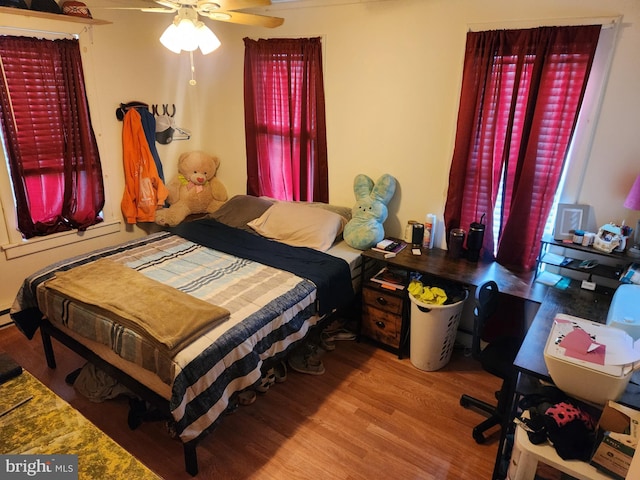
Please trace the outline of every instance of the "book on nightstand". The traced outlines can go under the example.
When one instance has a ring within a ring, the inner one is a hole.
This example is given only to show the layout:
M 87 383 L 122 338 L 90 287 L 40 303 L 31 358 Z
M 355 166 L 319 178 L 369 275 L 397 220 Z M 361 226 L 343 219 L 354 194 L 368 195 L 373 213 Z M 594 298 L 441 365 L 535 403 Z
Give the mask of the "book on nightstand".
M 408 283 L 408 272 L 401 269 L 394 269 L 387 267 L 385 267 L 370 279 L 372 281 L 378 283 L 384 287 L 396 290 L 403 290 Z
M 397 254 L 405 248 L 407 244 L 402 240 L 390 238 L 386 238 L 378 243 L 372 248 L 372 250 L 383 253 L 392 253 Z
M 22 367 L 15 362 L 8 354 L 4 352 L 0 352 L 0 385 L 11 379 L 21 374 L 22 372 Z

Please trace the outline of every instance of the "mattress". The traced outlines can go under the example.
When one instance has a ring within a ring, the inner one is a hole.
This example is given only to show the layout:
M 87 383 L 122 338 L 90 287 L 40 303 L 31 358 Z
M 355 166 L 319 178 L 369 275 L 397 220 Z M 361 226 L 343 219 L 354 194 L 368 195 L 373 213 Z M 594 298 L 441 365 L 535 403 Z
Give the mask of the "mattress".
M 171 384 L 179 371 L 183 369 L 204 349 L 247 318 L 265 325 L 269 316 L 273 322 L 278 316 L 273 311 L 275 302 L 284 315 L 294 315 L 310 307 L 307 317 L 314 315 L 315 287 L 309 282 L 290 273 L 201 246 L 175 235 L 163 233 L 147 237 L 145 241 L 131 248 L 113 252 L 108 258 L 133 269 L 152 279 L 212 304 L 225 308 L 230 312 L 230 318 L 217 324 L 172 358 L 139 333 L 124 327 L 104 309 L 76 302 L 48 287 L 45 281 L 37 286 L 37 301 L 40 309 L 51 322 L 60 324 L 86 338 L 110 347 L 119 356 L 156 374 L 167 384 Z M 268 326 L 278 328 L 282 324 L 276 323 Z
M 345 261 L 348 265 L 351 276 L 352 284 L 354 291 L 359 291 L 359 287 L 361 280 L 361 276 L 362 256 L 361 258 L 362 251 L 350 246 L 342 239 L 333 244 L 326 252 L 328 254 Z

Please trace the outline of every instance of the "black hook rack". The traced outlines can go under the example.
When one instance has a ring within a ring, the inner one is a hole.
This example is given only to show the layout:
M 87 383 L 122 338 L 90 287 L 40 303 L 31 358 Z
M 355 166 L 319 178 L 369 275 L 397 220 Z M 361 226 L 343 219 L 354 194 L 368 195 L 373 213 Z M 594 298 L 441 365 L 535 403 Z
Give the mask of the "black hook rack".
M 125 115 L 128 110 L 132 108 L 140 108 L 149 109 L 149 105 L 143 102 L 137 101 L 132 101 L 127 103 L 121 103 L 117 109 L 115 113 L 116 117 L 119 121 L 123 121 Z
M 176 112 L 176 108 L 175 104 L 171 104 L 171 113 L 169 113 L 169 104 L 162 104 L 162 114 L 159 113 L 159 106 L 158 104 L 154 104 L 153 106 L 152 104 L 152 114 L 155 116 L 161 116 L 159 115 L 167 116 L 172 118 L 175 116 Z

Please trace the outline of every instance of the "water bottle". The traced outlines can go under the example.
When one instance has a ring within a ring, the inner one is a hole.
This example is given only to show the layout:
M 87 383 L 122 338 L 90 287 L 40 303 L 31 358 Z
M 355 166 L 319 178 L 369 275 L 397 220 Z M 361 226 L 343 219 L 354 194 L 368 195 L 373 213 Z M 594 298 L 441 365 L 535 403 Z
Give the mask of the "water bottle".
M 429 249 L 433 248 L 434 243 L 435 231 L 437 219 L 435 214 L 429 214 L 426 215 L 424 226 L 424 232 L 423 247 Z
M 485 230 L 485 225 L 483 221 L 485 214 L 483 214 L 479 222 L 472 222 L 470 225 L 467 241 L 467 259 L 472 262 L 478 262 L 480 255 L 480 250 L 482 249 Z

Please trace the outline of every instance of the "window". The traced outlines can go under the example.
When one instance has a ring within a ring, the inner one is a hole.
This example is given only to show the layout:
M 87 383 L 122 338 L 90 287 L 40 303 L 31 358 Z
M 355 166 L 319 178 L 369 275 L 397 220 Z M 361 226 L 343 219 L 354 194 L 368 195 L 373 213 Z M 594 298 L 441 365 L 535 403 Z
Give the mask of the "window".
M 84 83 L 83 72 L 78 39 L 47 40 L 23 37 L 0 36 L 1 81 L 0 86 L 0 120 L 4 150 L 8 165 L 16 208 L 18 228 L 25 239 L 74 229 L 83 230 L 102 221 L 100 213 L 104 205 L 104 191 L 99 154 L 91 123 Z
M 445 221 L 447 229 L 467 226 L 485 216 L 487 223 L 483 247 L 485 256 L 493 258 L 494 228 L 497 233 L 497 259 L 500 263 L 524 270 L 533 269 L 540 239 L 552 206 L 576 124 L 599 37 L 600 25 L 567 27 L 543 27 L 532 29 L 472 32 L 468 34 L 455 148 L 445 211 Z M 499 204 L 499 214 L 495 216 L 498 225 L 494 225 L 494 207 Z
M 245 38 L 245 66 L 244 77 L 245 127 L 247 158 L 247 193 L 256 196 L 264 195 L 283 200 L 310 201 L 328 201 L 328 180 L 325 111 L 320 38 L 304 39 L 283 39 L 253 40 Z

